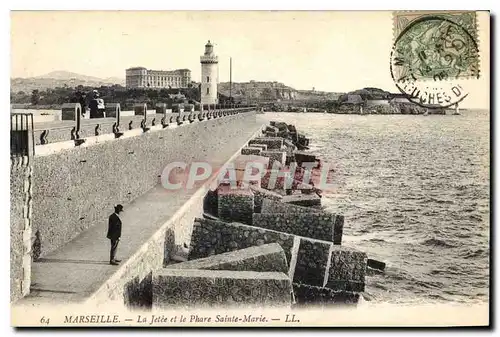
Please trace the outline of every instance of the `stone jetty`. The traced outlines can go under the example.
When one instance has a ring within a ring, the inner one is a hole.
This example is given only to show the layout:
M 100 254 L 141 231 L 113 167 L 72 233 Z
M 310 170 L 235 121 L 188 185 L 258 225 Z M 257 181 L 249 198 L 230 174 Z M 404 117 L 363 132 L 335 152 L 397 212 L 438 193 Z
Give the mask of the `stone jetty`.
M 153 308 L 181 307 L 228 306 L 274 306 L 285 307 L 357 305 L 365 288 L 365 278 L 368 260 L 366 253 L 342 246 L 344 216 L 326 211 L 321 207 L 321 189 L 310 182 L 303 181 L 305 167 L 312 167 L 312 175 L 318 175 L 322 165 L 321 159 L 308 152 L 309 138 L 297 132 L 295 126 L 280 122 L 272 122 L 262 129 L 262 133 L 249 141 L 234 161 L 236 170 L 237 188 L 232 187 L 227 180 L 220 181 L 216 189 L 207 193 L 204 204 L 204 216 L 195 219 L 186 261 L 167 265 L 152 275 L 152 298 Z M 263 164 L 265 171 L 260 173 L 260 180 L 244 185 L 244 163 L 257 162 Z M 296 168 L 295 173 L 289 173 L 292 166 Z

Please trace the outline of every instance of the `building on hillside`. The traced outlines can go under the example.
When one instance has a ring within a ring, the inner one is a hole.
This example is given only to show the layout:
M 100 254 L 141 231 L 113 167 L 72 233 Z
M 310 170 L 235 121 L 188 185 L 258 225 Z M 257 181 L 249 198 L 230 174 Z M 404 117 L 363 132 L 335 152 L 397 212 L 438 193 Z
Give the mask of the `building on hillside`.
M 179 69 L 170 71 L 158 70 L 151 70 L 144 67 L 133 67 L 126 70 L 126 88 L 150 88 L 154 89 L 169 88 L 187 88 L 191 81 L 191 71 L 188 69 Z

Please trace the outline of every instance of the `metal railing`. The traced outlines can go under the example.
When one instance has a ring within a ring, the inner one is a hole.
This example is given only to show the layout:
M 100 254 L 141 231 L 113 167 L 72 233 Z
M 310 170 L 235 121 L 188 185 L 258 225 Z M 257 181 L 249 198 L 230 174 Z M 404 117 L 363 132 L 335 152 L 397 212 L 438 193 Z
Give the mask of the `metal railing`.
M 11 113 L 11 121 L 10 142 L 11 144 L 10 149 L 11 157 L 33 156 L 35 151 L 34 146 L 33 117 L 33 113 Z

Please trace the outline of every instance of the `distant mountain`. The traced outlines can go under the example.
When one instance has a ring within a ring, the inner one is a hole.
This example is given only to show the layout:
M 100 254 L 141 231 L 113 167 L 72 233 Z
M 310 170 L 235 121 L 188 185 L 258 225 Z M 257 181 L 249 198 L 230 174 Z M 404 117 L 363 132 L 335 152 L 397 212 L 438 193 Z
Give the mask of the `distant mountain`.
M 104 79 L 103 80 L 103 81 L 116 84 L 123 85 L 124 87 L 125 83 L 125 79 L 116 77 L 109 77 Z
M 88 76 L 67 71 L 54 71 L 47 74 L 34 77 L 24 78 L 11 78 L 11 92 L 15 93 L 21 91 L 28 93 L 36 89 L 41 90 L 52 89 L 58 87 L 62 87 L 66 86 L 71 87 L 75 87 L 79 85 L 100 87 L 101 86 L 107 86 L 116 84 L 121 85 L 125 85 L 125 80 L 120 78 L 112 77 L 103 79 L 98 77 Z

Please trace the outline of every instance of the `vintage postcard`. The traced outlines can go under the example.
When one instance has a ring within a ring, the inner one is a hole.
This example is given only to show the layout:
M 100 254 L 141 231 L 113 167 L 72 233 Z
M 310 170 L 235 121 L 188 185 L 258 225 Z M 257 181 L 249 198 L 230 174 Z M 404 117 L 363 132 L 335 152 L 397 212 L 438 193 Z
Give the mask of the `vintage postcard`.
M 11 325 L 17 327 L 401 327 L 490 326 L 490 13 L 486 11 L 11 11 L 10 162 L 10 287 Z

